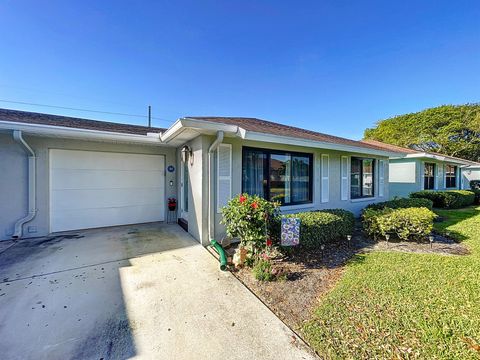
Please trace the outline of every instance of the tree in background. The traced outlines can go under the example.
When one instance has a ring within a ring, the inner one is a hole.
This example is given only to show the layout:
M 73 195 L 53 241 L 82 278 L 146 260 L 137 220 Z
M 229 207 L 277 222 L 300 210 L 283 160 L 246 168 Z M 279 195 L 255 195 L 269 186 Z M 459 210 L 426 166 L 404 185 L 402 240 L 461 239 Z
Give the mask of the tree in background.
M 374 128 L 365 129 L 364 138 L 422 151 L 431 151 L 475 161 L 480 161 L 480 104 L 467 104 L 465 105 L 445 105 L 424 110 L 419 112 L 402 115 L 379 121 Z

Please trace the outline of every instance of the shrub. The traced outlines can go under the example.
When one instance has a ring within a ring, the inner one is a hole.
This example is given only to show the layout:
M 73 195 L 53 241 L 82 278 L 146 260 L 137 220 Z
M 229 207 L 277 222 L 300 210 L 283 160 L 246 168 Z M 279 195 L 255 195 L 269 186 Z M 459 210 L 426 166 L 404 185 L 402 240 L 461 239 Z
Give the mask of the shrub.
M 473 189 L 470 191 L 474 192 L 475 196 L 475 202 L 473 203 L 477 204 L 480 204 L 480 189 Z
M 348 211 L 340 209 L 334 209 L 330 210 L 326 210 L 306 212 L 284 215 L 284 217 L 300 218 L 300 246 L 309 249 L 319 248 L 321 244 L 326 244 L 345 237 L 353 233 L 355 221 L 354 215 Z M 278 238 L 280 237 L 280 221 L 278 219 L 271 232 Z
M 480 189 L 480 180 L 471 180 L 470 183 L 470 187 L 472 190 L 476 189 Z
M 393 200 L 372 204 L 368 205 L 365 209 L 371 209 L 378 210 L 386 208 L 397 209 L 402 208 L 419 207 L 423 207 L 427 208 L 431 210 L 433 207 L 433 201 L 429 199 L 423 198 L 399 198 Z
M 254 276 L 257 280 L 264 281 L 270 281 L 274 280 L 275 276 L 272 271 L 272 265 L 270 261 L 270 260 L 259 258 L 255 264 L 252 270 L 252 272 Z
M 410 194 L 410 198 L 424 198 L 432 200 L 434 207 L 443 208 L 459 208 L 471 205 L 475 202 L 475 193 L 471 191 L 467 190 L 454 190 L 440 191 L 424 190 L 426 191 L 415 192 Z
M 245 246 L 252 256 L 266 247 L 267 231 L 270 222 L 275 220 L 278 215 L 279 204 L 268 201 L 260 197 L 246 194 L 242 194 L 231 199 L 225 207 L 221 210 L 223 218 L 221 222 L 226 225 L 226 232 L 228 236 L 239 238 L 242 246 Z
M 366 209 L 362 216 L 364 231 L 375 239 L 379 236 L 385 237 L 388 234 L 397 236 L 399 239 L 404 240 L 418 239 L 426 236 L 430 234 L 433 228 L 433 222 L 436 216 L 432 211 L 427 208 L 424 207 L 420 208 L 404 208 L 396 209 L 386 208 L 377 210 L 373 209 Z

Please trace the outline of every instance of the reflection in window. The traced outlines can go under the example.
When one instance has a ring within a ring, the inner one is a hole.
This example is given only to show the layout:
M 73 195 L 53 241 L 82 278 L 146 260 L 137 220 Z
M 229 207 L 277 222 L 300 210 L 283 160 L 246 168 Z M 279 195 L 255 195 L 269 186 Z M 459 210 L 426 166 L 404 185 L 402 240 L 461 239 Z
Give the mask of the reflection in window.
M 446 165 L 446 188 L 455 188 L 456 186 L 456 179 L 457 167 L 452 165 Z
M 270 150 L 264 150 L 244 148 L 243 153 L 242 171 L 243 175 L 242 181 L 243 187 L 243 192 L 259 195 L 269 200 L 281 202 L 282 205 L 290 205 L 312 202 L 312 155 L 308 154 L 294 153 Z
M 434 188 L 434 180 L 435 168 L 435 164 L 431 163 L 425 163 L 424 166 L 424 189 L 427 190 L 433 190 Z
M 364 158 L 358 158 L 352 157 L 351 162 L 351 199 L 359 198 L 374 197 L 374 159 Z

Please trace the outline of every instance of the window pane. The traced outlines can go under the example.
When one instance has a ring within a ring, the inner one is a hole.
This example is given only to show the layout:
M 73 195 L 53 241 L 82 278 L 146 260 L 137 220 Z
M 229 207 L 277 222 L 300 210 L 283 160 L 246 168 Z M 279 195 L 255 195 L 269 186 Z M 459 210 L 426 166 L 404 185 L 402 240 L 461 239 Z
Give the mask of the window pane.
M 426 190 L 430 190 L 434 189 L 434 179 L 435 165 L 431 163 L 425 163 L 424 166 L 424 189 Z
M 244 151 L 243 166 L 242 173 L 243 191 L 251 195 L 257 195 L 265 198 L 266 188 L 267 182 L 264 176 L 267 160 L 267 154 L 260 151 L 247 149 Z
M 291 187 L 292 197 L 292 202 L 307 202 L 310 198 L 310 158 L 303 156 L 292 156 L 292 183 Z
M 363 160 L 362 189 L 362 195 L 366 197 L 371 196 L 373 196 L 373 167 L 374 167 L 373 163 L 373 159 L 365 159 Z
M 291 202 L 290 197 L 290 192 L 291 156 L 288 154 L 271 154 L 270 159 L 270 200 L 274 201 L 278 201 L 283 204 Z
M 456 175 L 457 167 L 452 165 L 447 165 L 446 168 L 446 186 L 447 188 L 451 188 L 456 187 Z
M 357 158 L 352 158 L 351 161 L 351 198 L 357 198 L 361 197 L 360 181 L 361 171 L 361 160 Z

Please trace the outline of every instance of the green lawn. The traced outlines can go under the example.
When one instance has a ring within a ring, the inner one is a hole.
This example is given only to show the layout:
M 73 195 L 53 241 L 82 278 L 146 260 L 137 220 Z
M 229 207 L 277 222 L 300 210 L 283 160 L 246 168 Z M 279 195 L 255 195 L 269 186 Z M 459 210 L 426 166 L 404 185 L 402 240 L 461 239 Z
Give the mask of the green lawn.
M 472 254 L 465 256 L 449 256 L 392 252 L 375 252 L 356 256 L 347 266 L 342 280 L 322 301 L 320 306 L 316 309 L 315 316 L 302 330 L 306 338 L 323 358 L 373 358 L 480 359 L 480 208 L 471 207 L 466 209 L 437 211 L 446 221 L 436 224 L 437 230 L 450 232 L 471 250 Z

